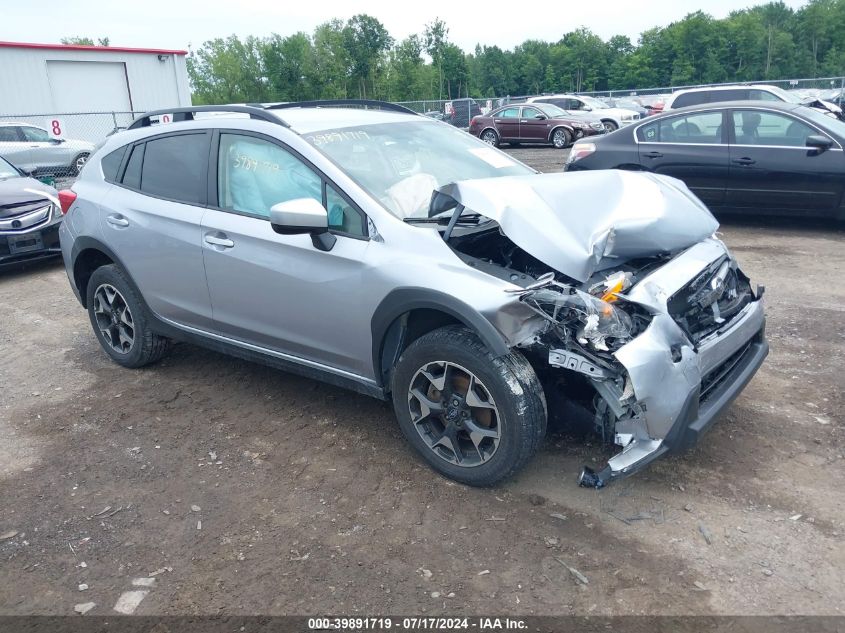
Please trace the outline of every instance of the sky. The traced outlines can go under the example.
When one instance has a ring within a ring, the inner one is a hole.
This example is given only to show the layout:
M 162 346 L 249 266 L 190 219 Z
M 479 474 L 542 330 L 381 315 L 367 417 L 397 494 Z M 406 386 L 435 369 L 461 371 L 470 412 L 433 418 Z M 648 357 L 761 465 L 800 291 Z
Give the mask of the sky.
M 311 34 L 318 24 L 336 17 L 344 20 L 358 13 L 367 13 L 379 19 L 397 40 L 422 31 L 425 24 L 438 17 L 448 23 L 450 40 L 470 53 L 477 43 L 509 49 L 529 38 L 556 42 L 566 32 L 585 26 L 606 40 L 616 34 L 628 35 L 635 44 L 640 32 L 655 26 L 664 26 L 700 8 L 717 18 L 725 17 L 732 11 L 763 3 L 745 0 L 603 0 L 594 4 L 587 0 L 528 3 L 499 0 L 434 2 L 427 0 L 228 0 L 186 1 L 167 3 L 104 2 L 100 0 L 39 0 L 35 2 L 0 0 L 0 40 L 57 44 L 65 36 L 109 37 L 113 46 L 182 49 L 200 47 L 204 41 L 232 34 L 266 36 L 275 32 L 284 36 L 301 30 Z M 791 8 L 799 8 L 805 0 L 784 0 Z

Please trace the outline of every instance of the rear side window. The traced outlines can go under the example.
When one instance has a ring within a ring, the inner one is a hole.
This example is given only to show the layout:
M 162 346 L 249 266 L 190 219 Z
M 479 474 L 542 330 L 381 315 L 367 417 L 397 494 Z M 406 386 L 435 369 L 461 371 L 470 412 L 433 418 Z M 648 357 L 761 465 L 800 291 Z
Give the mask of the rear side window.
M 101 162 L 101 167 L 104 177 L 107 182 L 116 182 L 118 178 L 118 171 L 122 162 L 128 146 L 124 146 L 104 156 Z
M 208 147 L 207 134 L 183 134 L 158 138 L 147 141 L 143 159 L 140 188 L 144 193 L 189 204 L 203 204 L 205 199 Z
M 779 102 L 782 100 L 777 96 L 767 91 L 762 90 L 758 89 L 750 90 L 750 94 L 749 99 L 754 100 Z
M 682 94 L 675 99 L 672 106 L 674 108 L 680 108 L 689 106 L 698 105 L 708 102 L 708 96 L 706 92 L 692 92 L 690 93 Z
M 20 142 L 18 135 L 18 128 L 14 126 L 0 126 L 0 142 Z
M 141 171 L 143 163 L 144 151 L 144 144 L 140 144 L 133 147 L 128 163 L 123 176 L 122 182 L 124 186 L 134 189 L 140 189 L 141 179 Z
M 740 100 L 745 100 L 749 99 L 748 89 L 723 89 L 721 90 L 714 90 L 710 92 L 710 100 L 709 98 L 710 103 Z

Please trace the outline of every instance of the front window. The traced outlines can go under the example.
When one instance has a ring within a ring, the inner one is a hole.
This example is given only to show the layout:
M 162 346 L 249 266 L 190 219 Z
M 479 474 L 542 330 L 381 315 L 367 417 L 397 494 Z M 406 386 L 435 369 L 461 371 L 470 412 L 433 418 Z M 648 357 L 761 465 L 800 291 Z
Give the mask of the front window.
M 27 142 L 50 142 L 50 137 L 47 131 L 38 128 L 27 126 L 23 126 L 21 129 Z
M 344 172 L 354 179 L 396 217 L 427 217 L 432 191 L 452 182 L 471 179 L 532 174 L 533 170 L 486 144 L 463 132 L 436 122 L 422 120 L 414 121 L 360 126 L 314 132 L 303 136 L 306 140 L 336 163 Z
M 755 110 L 739 110 L 733 112 L 733 119 L 736 145 L 754 145 L 804 147 L 808 136 L 818 134 L 812 127 L 799 120 L 782 114 Z
M 803 102 L 803 99 L 794 93 L 789 92 L 780 88 L 776 86 L 772 86 L 767 89 L 767 93 L 768 92 L 777 96 L 781 100 L 785 102 L 799 104 Z
M 593 109 L 607 109 L 610 107 L 600 100 L 592 97 L 579 97 L 583 103 L 590 106 Z
M 567 113 L 561 108 L 555 105 L 551 104 L 543 103 L 536 106 L 550 118 L 567 118 Z

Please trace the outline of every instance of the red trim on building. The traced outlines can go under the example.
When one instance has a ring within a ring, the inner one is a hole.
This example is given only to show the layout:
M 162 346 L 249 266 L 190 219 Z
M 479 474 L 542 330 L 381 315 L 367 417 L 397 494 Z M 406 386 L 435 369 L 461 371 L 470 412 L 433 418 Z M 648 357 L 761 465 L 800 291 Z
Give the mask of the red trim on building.
M 130 53 L 136 53 L 178 55 L 186 55 L 188 51 L 182 50 L 156 49 L 148 48 L 112 47 L 81 45 L 47 44 L 35 43 L 14 42 L 0 41 L 0 48 L 26 48 L 35 49 L 68 50 L 103 52 Z

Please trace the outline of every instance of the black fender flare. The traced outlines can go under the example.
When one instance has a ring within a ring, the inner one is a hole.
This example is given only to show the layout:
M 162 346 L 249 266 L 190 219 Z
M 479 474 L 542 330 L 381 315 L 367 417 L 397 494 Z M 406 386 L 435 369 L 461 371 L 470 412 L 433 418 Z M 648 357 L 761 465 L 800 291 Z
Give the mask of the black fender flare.
M 374 312 L 371 320 L 372 340 L 372 361 L 376 379 L 384 382 L 387 371 L 391 368 L 383 366 L 396 359 L 383 359 L 386 338 L 391 327 L 402 315 L 417 309 L 427 309 L 441 312 L 454 318 L 475 332 L 491 352 L 497 357 L 507 355 L 510 350 L 505 338 L 481 313 L 454 296 L 434 290 L 422 288 L 399 288 L 392 291 L 383 299 Z
M 76 265 L 79 255 L 85 251 L 94 250 L 101 252 L 105 255 L 121 268 L 124 274 L 138 296 L 144 301 L 143 295 L 128 270 L 123 264 L 120 258 L 107 246 L 97 239 L 89 236 L 80 236 L 74 240 L 70 256 L 70 266 L 71 280 L 77 292 L 76 293 L 83 306 L 87 308 L 86 304 L 86 298 L 82 289 L 77 286 L 77 281 L 75 277 Z

